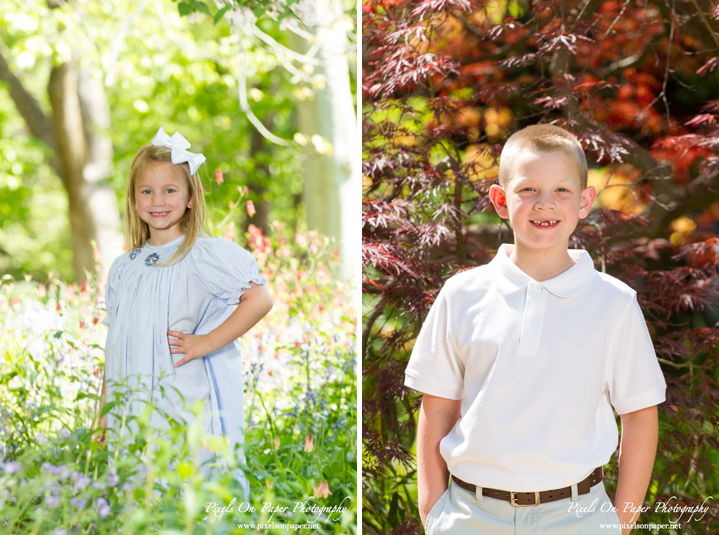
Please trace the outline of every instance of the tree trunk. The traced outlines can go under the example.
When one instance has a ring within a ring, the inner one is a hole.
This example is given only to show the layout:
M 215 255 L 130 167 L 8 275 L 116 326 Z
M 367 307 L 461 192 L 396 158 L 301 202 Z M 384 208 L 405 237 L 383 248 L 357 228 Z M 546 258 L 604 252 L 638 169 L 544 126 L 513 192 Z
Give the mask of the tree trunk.
M 320 48 L 323 66 L 316 71 L 325 77 L 325 87 L 313 88 L 314 95 L 299 102 L 299 131 L 312 141 L 305 146 L 304 198 L 306 209 L 308 227 L 337 240 L 342 264 L 340 276 L 346 280 L 359 273 L 359 266 L 356 261 L 360 243 L 360 204 L 357 200 L 357 193 L 361 188 L 360 174 L 355 143 L 357 122 L 353 104 L 347 58 L 348 38 L 336 22 L 342 17 L 342 6 L 338 0 L 318 0 L 311 4 L 316 24 L 312 29 Z M 296 50 L 303 53 L 307 51 L 307 43 L 290 31 L 290 44 Z M 323 147 L 322 140 L 326 140 L 331 147 Z
M 86 146 L 78 92 L 78 58 L 74 57 L 70 62 L 52 68 L 48 85 L 48 91 L 54 116 L 55 134 L 59 156 L 63 164 L 64 173 L 61 177 L 68 195 L 69 218 L 71 228 L 75 275 L 76 280 L 84 280 L 86 271 L 93 275 L 95 271 L 92 242 L 96 242 L 96 232 L 89 206 L 90 191 L 83 173 L 86 157 Z
M 245 219 L 245 232 L 251 223 L 262 230 L 264 235 L 268 234 L 270 230 L 268 221 L 270 208 L 270 204 L 267 200 L 265 196 L 267 189 L 260 181 L 251 176 L 248 180 L 248 189 L 259 201 L 255 206 L 256 213 L 252 216 L 247 215 Z M 251 128 L 250 153 L 250 157 L 256 162 L 255 167 L 263 170 L 267 178 L 270 174 L 269 167 L 258 160 L 258 155 L 265 151 L 270 152 L 265 139 L 262 135 L 256 128 Z M 274 114 L 270 113 L 265 119 L 265 125 L 271 130 L 274 123 Z
M 113 189 L 105 180 L 111 176 L 113 152 L 111 141 L 107 134 L 110 126 L 110 114 L 104 87 L 86 73 L 79 70 L 77 54 L 69 64 L 57 66 L 52 69 L 48 87 L 53 116 L 46 116 L 36 101 L 10 69 L 7 61 L 0 52 L 0 79 L 8 84 L 9 94 L 32 135 L 47 144 L 54 152 L 49 161 L 62 181 L 67 192 L 74 259 L 75 280 L 80 281 L 86 278 L 86 271 L 93 275 L 97 271 L 92 249 L 96 246 L 100 253 L 100 277 L 107 277 L 112 260 L 122 252 L 122 238 L 118 205 Z
M 85 69 L 80 69 L 79 74 L 78 94 L 82 115 L 84 136 L 87 144 L 86 161 L 83 172 L 89 191 L 89 211 L 94 222 L 98 248 L 100 253 L 100 272 L 102 277 L 106 277 L 114 259 L 123 252 L 124 240 L 120 231 L 121 223 L 116 194 L 109 181 L 113 173 L 113 145 L 109 134 L 111 125 L 109 104 L 103 85 L 99 77 L 94 77 Z
M 110 114 L 104 87 L 87 72 L 79 69 L 77 55 L 69 62 L 52 68 L 48 87 L 48 91 L 53 112 L 58 155 L 62 163 L 63 172 L 61 178 L 67 192 L 74 259 L 75 278 L 79 281 L 86 278 L 85 273 L 106 277 L 112 262 L 116 256 L 122 253 L 123 240 L 120 231 L 120 219 L 116 196 L 112 188 L 107 182 L 112 173 L 113 148 L 108 133 L 110 126 Z M 94 254 L 95 248 L 99 254 L 99 274 Z

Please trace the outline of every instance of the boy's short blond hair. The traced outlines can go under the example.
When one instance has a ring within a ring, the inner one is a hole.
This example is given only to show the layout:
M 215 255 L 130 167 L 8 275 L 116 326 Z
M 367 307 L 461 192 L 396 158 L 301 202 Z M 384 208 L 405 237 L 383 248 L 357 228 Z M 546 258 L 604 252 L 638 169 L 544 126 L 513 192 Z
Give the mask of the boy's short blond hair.
M 501 187 L 505 188 L 514 175 L 513 164 L 516 157 L 521 151 L 526 150 L 537 152 L 548 152 L 562 151 L 575 161 L 582 191 L 587 187 L 587 166 L 586 157 L 580 143 L 573 134 L 558 126 L 547 124 L 530 125 L 511 135 L 504 146 L 501 155 L 499 169 L 499 183 Z

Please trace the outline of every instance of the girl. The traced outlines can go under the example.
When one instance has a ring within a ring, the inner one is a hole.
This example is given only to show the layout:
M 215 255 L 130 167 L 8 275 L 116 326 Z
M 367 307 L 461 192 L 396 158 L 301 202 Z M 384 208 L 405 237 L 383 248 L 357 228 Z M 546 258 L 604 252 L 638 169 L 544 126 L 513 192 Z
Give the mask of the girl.
M 232 445 L 243 443 L 243 387 L 238 339 L 271 310 L 272 300 L 264 287 L 267 278 L 261 276 L 254 257 L 235 243 L 223 239 L 207 237 L 203 230 L 206 206 L 197 168 L 205 159 L 203 155 L 187 152 L 190 145 L 178 132 L 170 138 L 161 127 L 150 145 L 142 147 L 132 162 L 126 197 L 126 238 L 129 252 L 118 257 L 111 267 L 106 290 L 107 316 L 103 323 L 109 326 L 105 351 L 106 361 L 102 392 L 103 404 L 107 390 L 111 392 L 115 384 L 124 380 L 129 387 L 143 386 L 151 392 L 151 403 L 171 415 L 177 414 L 188 422 L 193 419 L 192 413 L 184 408 L 200 403 L 206 416 L 201 422 L 203 433 L 228 435 Z M 128 414 L 139 414 L 144 406 L 138 396 L 129 403 Z M 160 429 L 167 421 L 154 410 L 149 424 Z M 100 427 L 115 430 L 115 419 L 109 414 L 100 420 Z M 162 373 L 161 389 L 154 389 Z

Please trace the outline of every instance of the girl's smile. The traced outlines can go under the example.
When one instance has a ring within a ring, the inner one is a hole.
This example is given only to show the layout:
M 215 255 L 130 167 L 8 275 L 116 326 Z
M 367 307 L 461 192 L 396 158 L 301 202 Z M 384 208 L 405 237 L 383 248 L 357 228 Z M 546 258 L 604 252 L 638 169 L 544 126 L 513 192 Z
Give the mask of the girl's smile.
M 186 179 L 179 168 L 169 163 L 158 163 L 144 168 L 138 178 L 135 194 L 136 201 L 135 206 L 139 216 L 149 226 L 151 245 L 163 245 L 184 234 L 180 223 L 186 211 L 191 205 L 189 187 Z

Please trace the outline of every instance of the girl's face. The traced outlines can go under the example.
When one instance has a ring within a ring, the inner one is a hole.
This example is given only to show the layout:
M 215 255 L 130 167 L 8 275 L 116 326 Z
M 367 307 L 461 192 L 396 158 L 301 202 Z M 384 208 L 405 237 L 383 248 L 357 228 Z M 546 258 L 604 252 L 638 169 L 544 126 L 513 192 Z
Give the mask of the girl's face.
M 138 175 L 135 188 L 135 207 L 139 216 L 149 227 L 151 245 L 163 245 L 183 235 L 182 229 L 179 223 L 186 210 L 191 207 L 191 199 L 188 182 L 180 168 L 174 164 L 162 162 L 149 165 L 142 169 Z

